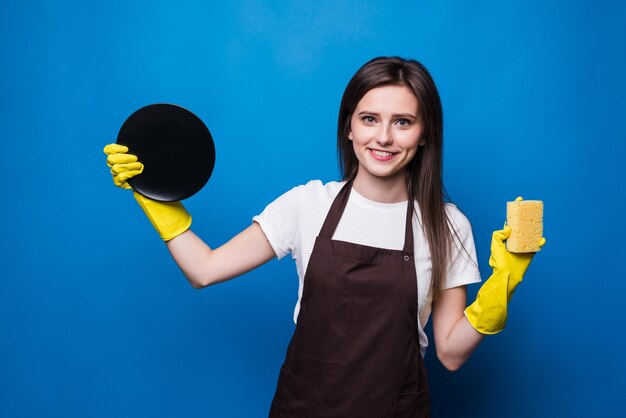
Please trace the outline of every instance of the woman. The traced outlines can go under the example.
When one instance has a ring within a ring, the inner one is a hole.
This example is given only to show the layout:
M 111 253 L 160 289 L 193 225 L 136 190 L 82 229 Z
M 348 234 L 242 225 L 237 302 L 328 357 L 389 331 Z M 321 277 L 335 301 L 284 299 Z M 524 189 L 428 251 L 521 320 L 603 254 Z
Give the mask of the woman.
M 495 273 L 482 287 L 475 302 L 466 308 L 466 284 L 480 281 L 471 227 L 467 219 L 454 205 L 445 203 L 442 179 L 442 112 L 438 92 L 428 71 L 417 61 L 385 56 L 364 64 L 351 79 L 344 93 L 339 114 L 337 141 L 343 181 L 324 184 L 316 180 L 285 193 L 254 218 L 253 224 L 223 246 L 212 250 L 190 230 L 191 218 L 180 203 L 161 203 L 133 194 L 167 244 L 168 249 L 193 287 L 201 288 L 236 277 L 272 259 L 292 253 L 300 277 L 299 296 L 294 315 L 296 328 L 282 369 L 270 413 L 271 417 L 419 417 L 430 415 L 430 402 L 423 356 L 428 343 L 423 327 L 432 312 L 436 354 L 445 367 L 454 371 L 463 364 L 486 335 L 502 331 L 506 320 L 506 304 L 533 256 L 508 254 L 503 243 L 510 233 L 509 227 L 493 233 L 491 265 Z M 130 188 L 125 180 L 141 173 L 143 165 L 124 146 L 110 145 L 105 148 L 116 186 Z

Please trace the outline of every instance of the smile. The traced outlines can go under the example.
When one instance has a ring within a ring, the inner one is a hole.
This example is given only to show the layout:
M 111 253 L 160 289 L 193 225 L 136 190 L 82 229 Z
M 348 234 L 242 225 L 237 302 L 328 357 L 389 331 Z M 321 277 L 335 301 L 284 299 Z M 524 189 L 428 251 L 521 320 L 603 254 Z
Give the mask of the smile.
M 391 159 L 396 154 L 391 152 L 374 149 L 369 149 L 370 155 L 374 158 L 379 161 L 387 161 Z

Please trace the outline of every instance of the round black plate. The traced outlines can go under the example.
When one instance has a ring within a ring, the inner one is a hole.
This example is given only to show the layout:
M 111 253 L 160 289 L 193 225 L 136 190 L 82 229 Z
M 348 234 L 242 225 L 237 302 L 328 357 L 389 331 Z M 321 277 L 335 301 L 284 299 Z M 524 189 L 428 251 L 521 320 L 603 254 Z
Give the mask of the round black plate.
M 132 188 L 141 194 L 152 199 L 166 202 L 183 200 L 197 193 L 209 180 L 215 164 L 215 149 L 211 134 L 206 126 L 197 116 L 180 106 L 169 104 L 152 104 L 135 111 L 124 123 L 120 129 L 116 143 L 127 146 L 130 154 L 136 155 L 139 161 L 144 164 L 144 172 L 128 181 Z

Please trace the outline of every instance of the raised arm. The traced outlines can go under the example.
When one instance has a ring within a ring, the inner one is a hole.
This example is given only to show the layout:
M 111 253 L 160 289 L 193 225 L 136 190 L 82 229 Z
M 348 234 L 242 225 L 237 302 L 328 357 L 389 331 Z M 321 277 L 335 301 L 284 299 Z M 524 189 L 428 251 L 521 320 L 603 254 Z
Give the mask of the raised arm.
M 193 287 L 200 288 L 236 277 L 272 259 L 275 255 L 260 226 L 255 223 L 223 245 L 213 250 L 189 229 L 191 224 L 191 217 L 180 202 L 157 202 L 133 191 L 133 195 L 154 227 L 165 242 L 171 254 Z M 128 147 L 112 144 L 105 147 L 104 152 L 108 155 L 107 162 L 111 170 L 115 185 L 124 189 L 130 189 L 127 180 L 143 172 L 143 166 L 134 155 L 128 153 Z
M 261 228 L 257 223 L 253 224 L 237 235 L 225 244 L 212 250 L 195 234 L 189 230 L 167 242 L 167 247 L 180 268 L 193 287 L 201 288 L 236 277 L 261 265 L 275 257 L 274 252 Z

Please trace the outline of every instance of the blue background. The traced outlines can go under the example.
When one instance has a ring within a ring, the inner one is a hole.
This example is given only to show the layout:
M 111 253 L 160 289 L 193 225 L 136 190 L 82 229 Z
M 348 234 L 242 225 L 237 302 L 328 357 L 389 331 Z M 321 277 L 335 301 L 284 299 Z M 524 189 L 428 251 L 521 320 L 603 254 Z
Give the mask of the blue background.
M 544 200 L 546 247 L 537 257 L 512 302 L 507 330 L 486 340 L 460 372 L 449 373 L 437 362 L 432 346 L 427 355 L 436 417 L 623 417 L 624 372 L 624 246 L 625 38 L 626 9 L 623 2 L 575 1 L 255 1 L 208 2 L 42 1 L 5 3 L 0 18 L 0 135 L 3 152 L 0 174 L 2 181 L 0 275 L 0 417 L 171 417 L 175 416 L 266 417 L 280 365 L 293 329 L 292 314 L 298 281 L 292 260 L 274 261 L 236 280 L 198 292 L 190 287 L 129 193 L 113 187 L 101 148 L 115 138 L 124 119 L 142 105 L 158 102 L 177 103 L 192 110 L 207 123 L 216 141 L 218 156 L 213 178 L 201 192 L 184 203 L 194 217 L 194 230 L 212 246 L 218 246 L 251 223 L 251 218 L 282 192 L 311 179 L 338 179 L 335 145 L 336 114 L 343 89 L 357 68 L 375 55 L 400 55 L 419 59 L 430 69 L 439 87 L 445 109 L 445 179 L 452 198 L 472 220 L 481 271 L 487 279 L 490 233 L 502 225 L 506 201 L 518 195 Z

